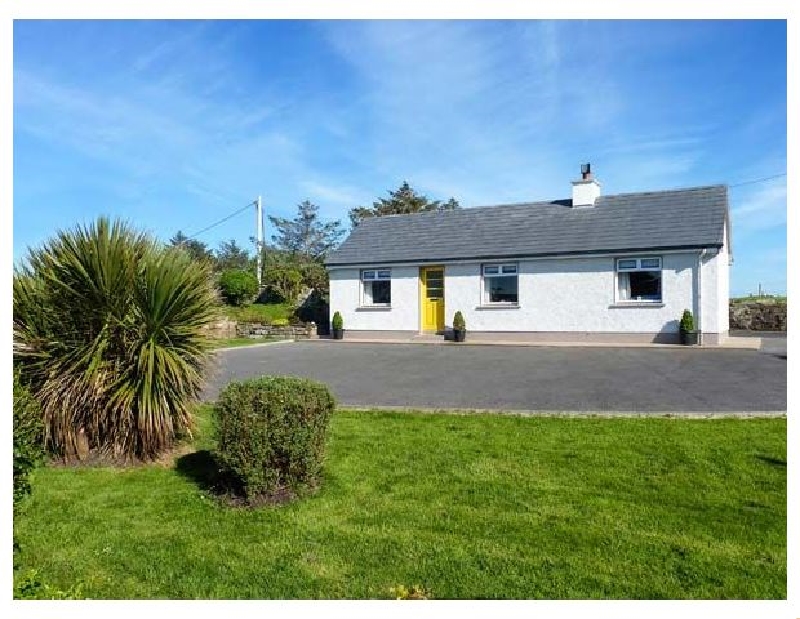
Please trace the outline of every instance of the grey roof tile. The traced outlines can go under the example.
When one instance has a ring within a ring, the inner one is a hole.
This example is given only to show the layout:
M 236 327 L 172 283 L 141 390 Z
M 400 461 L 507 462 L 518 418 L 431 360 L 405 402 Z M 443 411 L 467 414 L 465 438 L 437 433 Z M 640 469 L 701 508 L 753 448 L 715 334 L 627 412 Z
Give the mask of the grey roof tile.
M 328 266 L 406 262 L 429 262 L 459 259 L 565 255 L 596 252 L 721 246 L 728 212 L 727 185 L 716 185 L 686 189 L 601 196 L 594 207 L 573 209 L 570 200 L 502 205 L 366 219 L 354 229 L 346 241 L 325 261 Z

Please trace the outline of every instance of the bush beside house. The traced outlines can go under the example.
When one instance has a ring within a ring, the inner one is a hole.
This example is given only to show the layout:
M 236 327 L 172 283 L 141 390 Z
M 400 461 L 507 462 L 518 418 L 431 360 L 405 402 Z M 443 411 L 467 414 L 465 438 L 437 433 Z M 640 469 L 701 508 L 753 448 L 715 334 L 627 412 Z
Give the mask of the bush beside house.
M 456 311 L 453 320 L 453 325 L 454 341 L 459 342 L 465 342 L 466 328 L 465 320 L 461 311 Z
M 331 326 L 334 339 L 343 339 L 343 319 L 340 312 L 336 311 L 332 317 Z

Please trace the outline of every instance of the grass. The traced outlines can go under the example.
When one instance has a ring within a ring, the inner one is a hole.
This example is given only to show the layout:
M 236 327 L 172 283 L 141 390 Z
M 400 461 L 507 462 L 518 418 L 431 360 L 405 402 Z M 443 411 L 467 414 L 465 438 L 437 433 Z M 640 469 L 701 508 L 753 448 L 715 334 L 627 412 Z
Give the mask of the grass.
M 290 322 L 295 308 L 290 303 L 277 303 L 275 304 L 253 304 L 241 307 L 223 306 L 222 310 L 224 315 L 232 320 L 247 322 L 258 322 L 271 323 L 276 320 L 286 320 Z
M 267 337 L 263 337 L 261 338 L 234 338 L 216 339 L 211 341 L 211 348 L 213 349 L 235 347 L 241 347 L 250 346 L 262 343 L 276 341 L 281 338 Z
M 786 419 L 557 418 L 338 411 L 332 422 L 322 491 L 307 500 L 277 508 L 238 510 L 223 506 L 207 494 L 206 481 L 213 466 L 209 408 L 202 408 L 195 451 L 178 459 L 176 465 L 154 465 L 125 470 L 106 468 L 48 468 L 38 471 L 25 515 L 16 522 L 22 570 L 36 567 L 42 580 L 65 590 L 79 581 L 90 598 L 387 598 L 391 587 L 420 585 L 436 598 L 786 598 Z
M 772 296 L 750 296 L 731 298 L 731 302 L 739 304 L 740 303 L 758 303 L 772 305 L 787 304 L 787 296 L 774 295 Z

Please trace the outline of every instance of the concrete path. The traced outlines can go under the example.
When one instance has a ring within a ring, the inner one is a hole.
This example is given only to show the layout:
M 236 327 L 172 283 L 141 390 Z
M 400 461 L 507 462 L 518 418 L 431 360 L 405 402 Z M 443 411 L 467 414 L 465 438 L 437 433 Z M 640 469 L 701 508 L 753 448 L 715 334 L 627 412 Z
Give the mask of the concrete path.
M 607 411 L 688 413 L 786 411 L 786 356 L 769 351 L 723 349 L 558 347 L 440 346 L 360 344 L 350 345 L 331 341 L 323 342 L 301 342 L 254 348 L 233 349 L 217 355 L 217 371 L 203 397 L 213 401 L 221 387 L 234 379 L 269 374 L 306 376 L 329 384 L 341 405 L 515 410 L 522 411 Z

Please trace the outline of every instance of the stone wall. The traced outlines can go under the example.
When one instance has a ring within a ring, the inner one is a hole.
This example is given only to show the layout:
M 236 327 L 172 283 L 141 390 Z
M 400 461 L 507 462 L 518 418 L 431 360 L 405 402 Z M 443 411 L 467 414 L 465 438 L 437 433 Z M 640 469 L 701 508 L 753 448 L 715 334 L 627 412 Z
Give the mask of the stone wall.
M 236 331 L 237 323 L 234 321 L 226 319 L 221 319 L 211 324 L 204 329 L 208 336 L 215 339 L 227 339 L 236 337 Z
M 731 302 L 729 306 L 729 329 L 734 330 L 779 331 L 787 331 L 787 305 L 783 303 Z
M 245 338 L 255 338 L 274 337 L 286 339 L 308 339 L 316 332 L 316 328 L 313 322 L 301 325 L 276 326 L 267 324 L 257 323 L 241 323 L 236 323 L 236 337 Z

